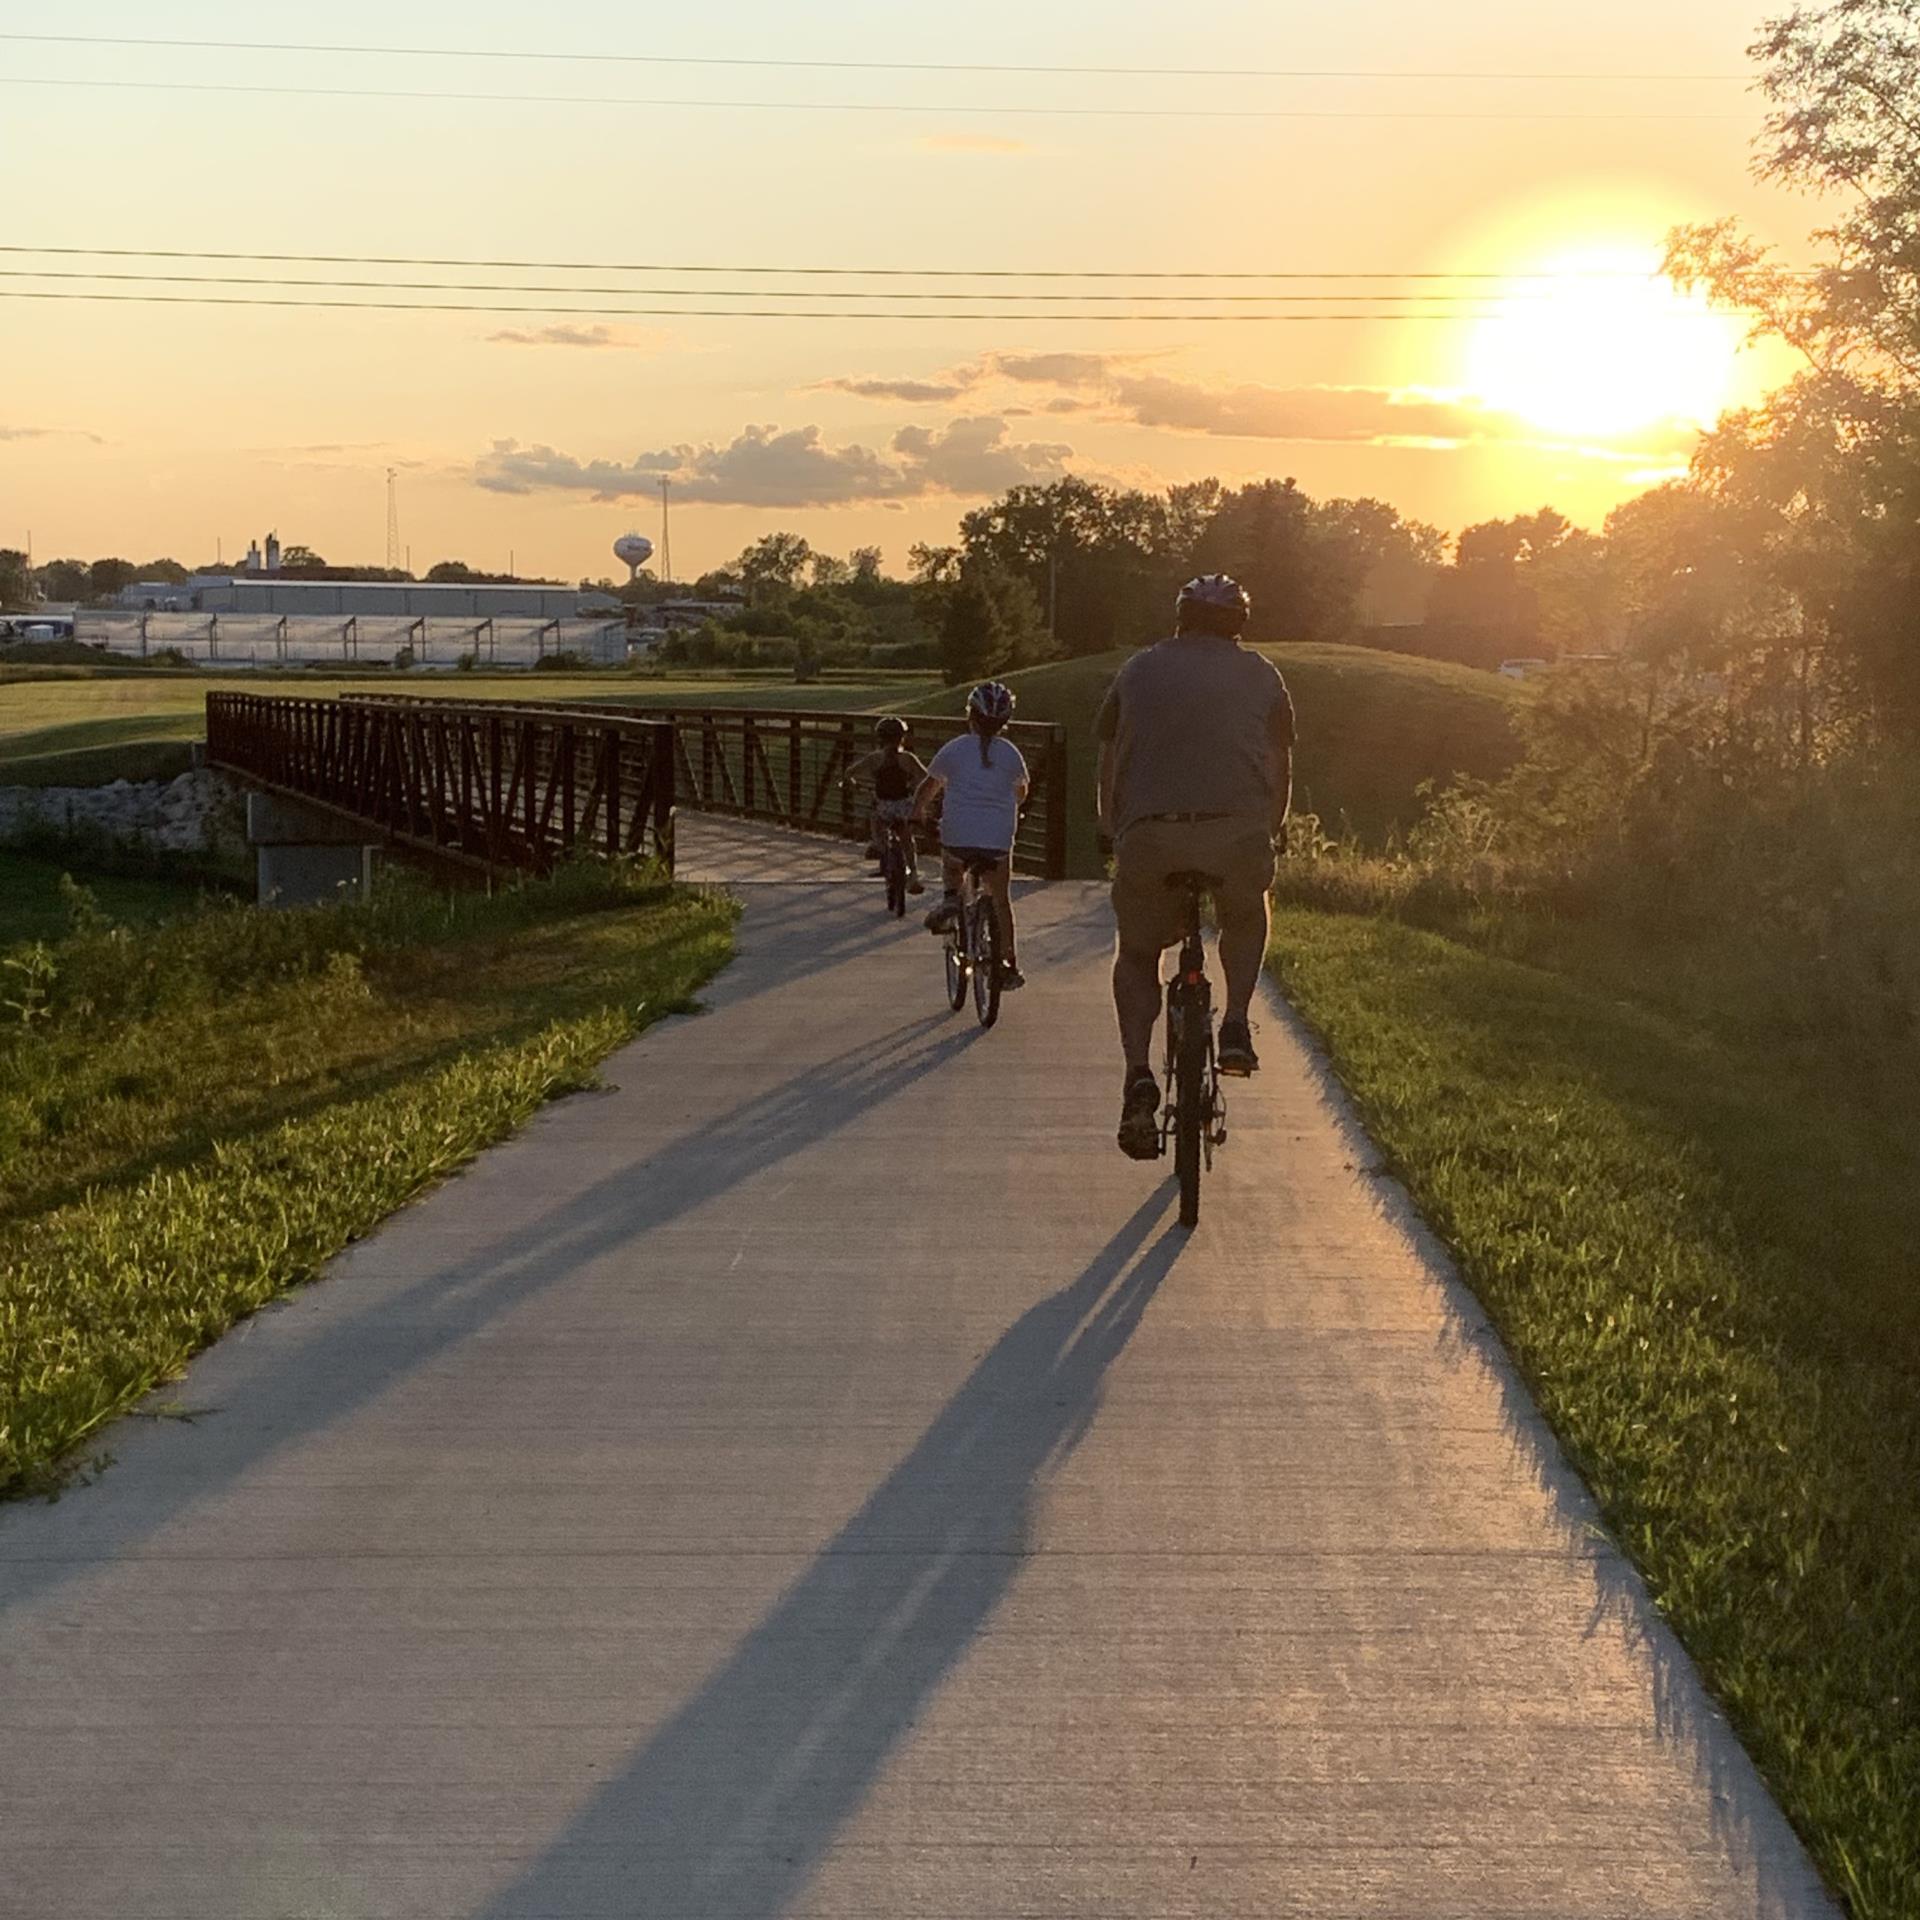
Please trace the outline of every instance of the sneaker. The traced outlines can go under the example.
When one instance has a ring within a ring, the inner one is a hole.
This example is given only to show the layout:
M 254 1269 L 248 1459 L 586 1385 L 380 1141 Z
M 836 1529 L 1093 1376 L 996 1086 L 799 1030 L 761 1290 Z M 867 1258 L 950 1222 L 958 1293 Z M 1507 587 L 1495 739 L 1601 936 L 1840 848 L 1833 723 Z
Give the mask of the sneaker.
M 1002 963 L 1001 974 L 1001 986 L 1003 992 L 1019 990 L 1026 984 L 1025 977 L 1015 962 L 1010 960 Z
M 906 890 L 911 895 L 919 895 L 925 892 L 925 884 L 915 872 L 907 875 Z
M 1220 1028 L 1216 1052 L 1217 1067 L 1221 1074 L 1233 1077 L 1248 1077 L 1259 1069 L 1259 1061 L 1252 1042 L 1249 1022 L 1224 1019 Z
M 1130 1158 L 1142 1161 L 1157 1159 L 1161 1152 L 1160 1121 L 1160 1089 L 1151 1071 L 1143 1070 L 1129 1076 L 1123 1095 L 1123 1106 L 1117 1137 L 1119 1148 Z
M 948 933 L 959 923 L 960 903 L 957 895 L 945 894 L 939 904 L 926 917 L 925 924 L 929 932 L 940 934 Z

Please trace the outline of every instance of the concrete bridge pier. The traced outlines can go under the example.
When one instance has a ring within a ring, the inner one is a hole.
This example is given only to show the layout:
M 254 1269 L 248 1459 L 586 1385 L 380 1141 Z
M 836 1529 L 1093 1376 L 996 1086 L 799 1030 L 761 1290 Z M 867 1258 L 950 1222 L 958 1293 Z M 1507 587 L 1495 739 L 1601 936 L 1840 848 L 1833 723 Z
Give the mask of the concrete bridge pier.
M 247 838 L 256 851 L 257 899 L 262 906 L 292 907 L 330 903 L 345 897 L 363 897 L 371 890 L 373 846 L 365 843 L 365 828 L 336 814 L 281 795 L 255 791 L 247 795 Z

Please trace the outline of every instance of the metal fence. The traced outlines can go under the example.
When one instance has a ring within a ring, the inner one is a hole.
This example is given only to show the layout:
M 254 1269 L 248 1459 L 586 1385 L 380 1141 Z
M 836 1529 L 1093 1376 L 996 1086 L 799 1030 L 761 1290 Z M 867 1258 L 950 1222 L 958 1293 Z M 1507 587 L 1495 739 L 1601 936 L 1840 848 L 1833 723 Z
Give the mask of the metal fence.
M 628 634 L 622 619 L 541 619 L 531 615 L 463 618 L 395 615 L 294 615 L 84 611 L 76 616 L 74 638 L 123 656 L 148 658 L 170 652 L 200 665 L 226 669 L 391 665 L 398 657 L 419 668 L 454 670 L 464 659 L 476 666 L 529 666 L 553 655 L 569 654 L 598 663 L 615 663 L 627 658 Z
M 651 855 L 672 866 L 675 756 L 671 724 L 656 716 L 593 714 L 558 708 L 386 700 L 325 700 L 210 693 L 207 697 L 208 760 L 219 768 L 365 825 L 378 838 L 439 860 L 483 870 L 514 869 L 543 873 L 575 851 Z
M 872 714 L 719 707 L 647 707 L 587 702 L 553 709 L 593 717 L 642 714 L 672 723 L 678 804 L 684 807 L 843 838 L 861 833 L 867 826 L 866 802 L 842 785 L 847 768 L 872 747 Z M 1017 833 L 1014 865 L 1019 872 L 1047 879 L 1063 879 L 1067 872 L 1068 778 L 1066 731 L 1062 726 L 1015 722 L 1005 730 L 1027 760 L 1033 787 Z M 969 730 L 964 719 L 914 716 L 914 744 L 924 757 Z M 349 702 L 434 707 L 434 697 L 376 693 L 343 695 Z

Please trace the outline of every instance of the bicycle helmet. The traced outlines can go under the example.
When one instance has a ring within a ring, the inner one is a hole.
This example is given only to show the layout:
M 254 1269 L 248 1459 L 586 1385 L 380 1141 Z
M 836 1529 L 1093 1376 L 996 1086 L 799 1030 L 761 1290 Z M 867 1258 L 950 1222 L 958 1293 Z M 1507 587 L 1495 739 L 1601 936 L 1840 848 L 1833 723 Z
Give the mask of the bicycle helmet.
M 1195 578 L 1182 587 L 1176 600 L 1176 620 L 1182 630 L 1195 630 L 1229 637 L 1236 636 L 1245 628 L 1251 612 L 1250 598 L 1242 587 L 1227 574 L 1213 574 Z
M 883 746 L 904 742 L 910 731 L 908 723 L 898 716 L 887 716 L 878 720 L 873 727 L 874 738 Z
M 1014 693 L 1001 682 L 991 681 L 976 686 L 969 695 L 967 706 L 970 719 L 980 719 L 996 729 L 1006 724 L 1012 717 L 1016 703 Z

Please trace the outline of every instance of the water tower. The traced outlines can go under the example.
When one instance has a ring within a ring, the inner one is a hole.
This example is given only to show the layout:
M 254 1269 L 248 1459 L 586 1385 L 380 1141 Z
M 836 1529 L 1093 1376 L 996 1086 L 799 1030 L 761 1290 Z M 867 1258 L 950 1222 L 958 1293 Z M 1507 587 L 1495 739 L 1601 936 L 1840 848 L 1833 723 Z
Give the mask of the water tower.
M 654 553 L 653 543 L 649 538 L 637 532 L 630 531 L 614 543 L 614 551 L 617 558 L 628 565 L 630 570 L 630 583 L 637 582 L 641 569 Z

